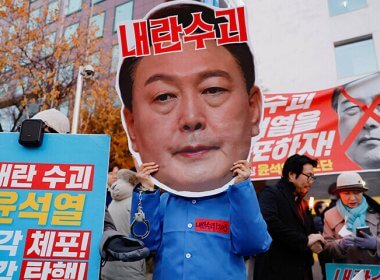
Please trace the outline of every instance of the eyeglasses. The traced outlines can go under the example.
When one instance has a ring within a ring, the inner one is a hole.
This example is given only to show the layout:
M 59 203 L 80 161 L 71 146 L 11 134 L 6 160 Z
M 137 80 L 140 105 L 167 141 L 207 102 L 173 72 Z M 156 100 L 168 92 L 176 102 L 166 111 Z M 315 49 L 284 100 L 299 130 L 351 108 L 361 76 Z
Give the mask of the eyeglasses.
M 310 182 L 314 182 L 317 178 L 313 175 L 309 175 L 304 173 L 300 173 L 305 176 L 306 176 L 308 181 Z

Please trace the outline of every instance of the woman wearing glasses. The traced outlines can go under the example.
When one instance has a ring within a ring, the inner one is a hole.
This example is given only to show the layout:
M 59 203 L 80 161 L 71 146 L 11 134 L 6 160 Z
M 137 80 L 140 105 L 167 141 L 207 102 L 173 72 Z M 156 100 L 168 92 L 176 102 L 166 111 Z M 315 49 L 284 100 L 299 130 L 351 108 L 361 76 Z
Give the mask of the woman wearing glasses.
M 361 176 L 355 172 L 346 172 L 339 175 L 337 179 L 337 187 L 336 191 L 339 196 L 336 206 L 325 213 L 324 227 L 324 231 L 323 235 L 327 243 L 325 247 L 326 252 L 330 254 L 334 262 L 364 264 L 380 264 L 380 207 L 378 203 L 368 196 L 363 193 L 368 190 Z

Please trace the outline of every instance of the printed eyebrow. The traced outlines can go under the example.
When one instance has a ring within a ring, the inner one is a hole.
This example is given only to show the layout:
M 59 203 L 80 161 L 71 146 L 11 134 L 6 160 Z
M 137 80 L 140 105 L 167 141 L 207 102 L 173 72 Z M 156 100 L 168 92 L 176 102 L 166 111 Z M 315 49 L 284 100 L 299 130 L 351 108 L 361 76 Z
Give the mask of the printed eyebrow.
M 208 70 L 210 71 L 205 71 L 200 73 L 199 76 L 201 79 L 202 80 L 214 77 L 220 77 L 225 78 L 229 80 L 233 80 L 232 79 L 229 73 L 225 71 L 221 70 Z
M 174 80 L 174 78 L 169 75 L 165 74 L 154 74 L 147 79 L 144 84 L 146 86 L 154 82 L 159 81 L 165 81 L 170 82 Z
M 204 71 L 197 74 L 200 80 L 203 80 L 214 77 L 220 77 L 225 78 L 231 81 L 233 79 L 232 78 L 228 72 L 221 70 L 206 70 L 208 71 Z M 146 86 L 154 82 L 158 81 L 162 81 L 171 82 L 175 80 L 175 77 L 165 74 L 154 74 L 147 79 L 144 84 Z

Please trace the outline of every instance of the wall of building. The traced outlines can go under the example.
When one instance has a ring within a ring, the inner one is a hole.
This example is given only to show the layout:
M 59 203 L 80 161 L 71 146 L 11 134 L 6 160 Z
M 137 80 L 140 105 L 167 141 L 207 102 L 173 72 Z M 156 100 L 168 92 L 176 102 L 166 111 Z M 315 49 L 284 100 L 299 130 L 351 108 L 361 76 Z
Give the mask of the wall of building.
M 251 38 L 256 57 L 257 69 L 257 76 L 259 84 L 269 92 L 299 92 L 326 88 L 352 80 L 358 77 L 352 76 L 339 79 L 336 70 L 334 43 L 340 42 L 365 35 L 372 34 L 373 41 L 376 51 L 378 70 L 380 66 L 380 0 L 367 0 L 367 7 L 347 13 L 330 17 L 328 6 L 328 0 L 312 0 L 308 1 L 300 0 L 279 1 L 275 0 L 246 0 L 245 4 L 249 14 L 249 25 Z

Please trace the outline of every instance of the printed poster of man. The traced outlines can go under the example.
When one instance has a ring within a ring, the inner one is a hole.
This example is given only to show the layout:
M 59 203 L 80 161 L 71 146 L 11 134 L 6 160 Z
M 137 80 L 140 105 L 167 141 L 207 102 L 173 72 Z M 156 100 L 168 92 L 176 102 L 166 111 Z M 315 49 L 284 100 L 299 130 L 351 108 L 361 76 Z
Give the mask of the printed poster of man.
M 166 3 L 151 11 L 143 20 L 129 21 L 119 26 L 119 42 L 122 58 L 117 77 L 117 88 L 123 104 L 122 114 L 129 141 L 129 148 L 139 165 L 144 162 L 154 162 L 159 165 L 158 171 L 153 174 L 154 183 L 163 189 L 182 196 L 200 197 L 224 192 L 233 181 L 232 167 L 234 162 L 249 158 L 252 140 L 259 135 L 262 112 L 262 99 L 260 91 L 255 85 L 255 76 L 252 52 L 248 42 L 244 8 L 193 10 L 190 4 L 196 4 L 201 7 L 208 7 L 198 2 L 184 1 L 176 1 L 176 3 L 189 3 L 189 8 L 182 8 L 163 19 L 160 14 L 166 9 L 172 9 L 173 3 Z

